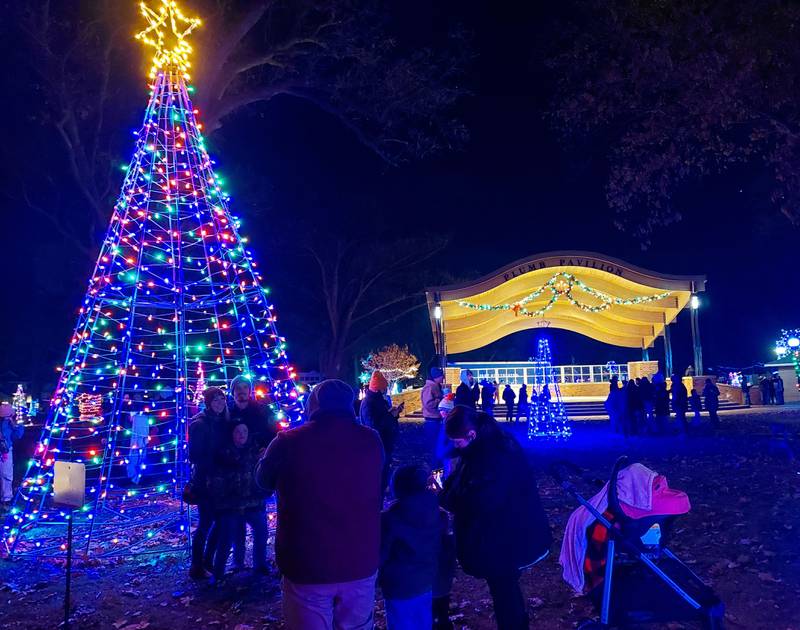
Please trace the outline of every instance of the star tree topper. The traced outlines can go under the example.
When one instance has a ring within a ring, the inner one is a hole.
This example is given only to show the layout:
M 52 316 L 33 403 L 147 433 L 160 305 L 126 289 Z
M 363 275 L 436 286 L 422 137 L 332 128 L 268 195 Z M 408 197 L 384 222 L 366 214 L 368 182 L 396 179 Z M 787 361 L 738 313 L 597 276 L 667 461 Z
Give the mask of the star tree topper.
M 149 24 L 145 29 L 136 34 L 135 38 L 156 49 L 150 73 L 152 79 L 162 68 L 170 68 L 178 70 L 188 79 L 187 71 L 190 66 L 189 54 L 193 50 L 186 40 L 187 36 L 202 23 L 200 19 L 186 17 L 174 0 L 160 0 L 160 6 L 157 11 L 149 7 L 143 0 L 140 4 L 140 11 Z

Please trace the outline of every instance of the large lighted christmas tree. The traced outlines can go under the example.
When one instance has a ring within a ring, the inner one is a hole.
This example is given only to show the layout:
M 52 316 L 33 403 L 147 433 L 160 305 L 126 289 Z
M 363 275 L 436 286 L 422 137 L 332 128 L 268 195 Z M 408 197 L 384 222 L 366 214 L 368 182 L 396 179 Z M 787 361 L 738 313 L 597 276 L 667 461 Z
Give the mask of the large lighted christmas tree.
M 172 0 L 161 0 L 156 9 L 140 5 L 148 25 L 136 38 L 155 48 L 148 105 L 131 160 L 101 248 L 55 390 L 46 424 L 4 527 L 3 538 L 7 550 L 20 553 L 40 549 L 59 549 L 48 523 L 63 523 L 65 515 L 51 504 L 54 462 L 60 459 L 86 464 L 86 504 L 75 516 L 76 533 L 89 551 L 96 539 L 106 554 L 116 545 L 134 545 L 131 535 L 119 535 L 143 519 L 158 520 L 145 507 L 182 511 L 180 527 L 185 533 L 187 520 L 178 498 L 188 475 L 186 442 L 188 425 L 204 385 L 224 385 L 240 373 L 252 378 L 256 396 L 273 407 L 277 421 L 286 423 L 299 418 L 301 408 L 294 373 L 287 360 L 285 339 L 279 335 L 269 294 L 239 228 L 239 220 L 231 214 L 222 179 L 214 171 L 189 94 L 189 45 L 185 39 L 201 22 L 185 16 Z M 163 518 L 147 530 L 145 538 L 158 536 L 170 522 Z

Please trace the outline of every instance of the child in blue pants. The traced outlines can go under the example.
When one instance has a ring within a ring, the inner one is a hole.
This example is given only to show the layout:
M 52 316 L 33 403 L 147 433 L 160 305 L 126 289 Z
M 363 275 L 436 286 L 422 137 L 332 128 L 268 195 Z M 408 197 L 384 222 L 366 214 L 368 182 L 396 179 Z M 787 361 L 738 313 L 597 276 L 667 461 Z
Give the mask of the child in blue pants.
M 416 630 L 433 627 L 432 594 L 443 550 L 442 543 L 447 531 L 447 514 L 439 508 L 437 497 L 428 487 L 428 472 L 420 466 L 410 465 L 398 468 L 392 479 L 392 489 L 395 500 L 382 514 L 381 564 L 378 581 L 384 595 L 387 624 L 387 630 Z

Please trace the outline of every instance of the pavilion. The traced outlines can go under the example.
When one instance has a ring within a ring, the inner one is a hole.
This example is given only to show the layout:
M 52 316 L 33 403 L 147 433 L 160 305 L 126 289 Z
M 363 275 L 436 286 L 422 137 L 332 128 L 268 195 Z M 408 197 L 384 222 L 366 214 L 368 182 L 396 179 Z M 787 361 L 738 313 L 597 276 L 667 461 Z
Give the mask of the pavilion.
M 673 372 L 670 326 L 683 309 L 689 308 L 691 316 L 695 373 L 703 374 L 702 355 L 698 322 L 698 293 L 705 291 L 706 276 L 670 275 L 647 270 L 606 255 L 582 251 L 557 251 L 536 255 L 517 261 L 474 281 L 427 289 L 426 294 L 436 351 L 446 367 L 448 356 L 480 348 L 520 330 L 555 328 L 569 330 L 611 345 L 642 349 L 642 361 L 657 366 L 657 362 L 650 361 L 650 353 L 659 337 L 663 339 L 664 362 L 667 375 Z

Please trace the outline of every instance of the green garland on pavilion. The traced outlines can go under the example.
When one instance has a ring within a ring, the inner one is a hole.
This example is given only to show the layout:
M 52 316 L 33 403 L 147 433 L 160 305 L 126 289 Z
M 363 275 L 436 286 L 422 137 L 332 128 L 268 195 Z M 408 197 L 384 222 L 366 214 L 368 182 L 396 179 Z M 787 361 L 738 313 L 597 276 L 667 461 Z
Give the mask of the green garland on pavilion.
M 613 305 L 634 305 L 651 303 L 665 298 L 671 295 L 669 291 L 647 296 L 641 296 L 633 298 L 625 298 L 615 297 L 591 287 L 568 272 L 559 272 L 551 277 L 546 283 L 516 302 L 504 304 L 477 304 L 466 301 L 458 301 L 459 306 L 474 310 L 491 311 L 513 311 L 516 316 L 539 317 L 551 309 L 562 296 L 574 306 L 585 312 L 594 313 L 605 311 Z M 543 307 L 531 311 L 524 306 L 542 295 L 548 290 L 552 293 L 548 301 Z M 580 301 L 572 295 L 574 287 L 599 300 L 600 304 L 591 305 Z

